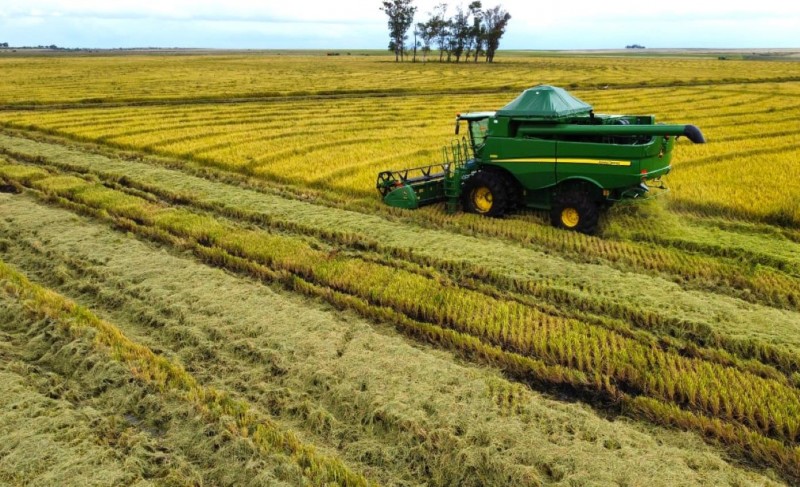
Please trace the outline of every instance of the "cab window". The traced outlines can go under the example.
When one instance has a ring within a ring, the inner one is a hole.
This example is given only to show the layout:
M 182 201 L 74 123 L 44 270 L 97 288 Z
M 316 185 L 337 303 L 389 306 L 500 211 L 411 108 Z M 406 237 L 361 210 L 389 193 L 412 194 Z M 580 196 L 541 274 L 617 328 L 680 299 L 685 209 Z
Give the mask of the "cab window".
M 474 148 L 480 147 L 484 144 L 488 129 L 488 117 L 480 120 L 473 120 L 469 121 L 470 131 L 471 136 Z

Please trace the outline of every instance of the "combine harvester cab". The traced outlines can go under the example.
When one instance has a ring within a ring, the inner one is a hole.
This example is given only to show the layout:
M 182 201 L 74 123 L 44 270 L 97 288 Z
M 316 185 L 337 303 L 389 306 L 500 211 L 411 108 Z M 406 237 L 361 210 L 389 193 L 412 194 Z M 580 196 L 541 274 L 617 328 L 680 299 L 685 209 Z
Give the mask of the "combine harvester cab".
M 379 174 L 377 187 L 387 205 L 405 208 L 416 208 L 425 204 L 446 200 L 448 211 L 456 211 L 460 204 L 465 211 L 497 217 L 519 207 L 549 210 L 553 226 L 594 234 L 601 209 L 616 201 L 639 198 L 649 192 L 648 181 L 663 187 L 660 178 L 670 172 L 672 153 L 677 137 L 685 136 L 694 143 L 705 143 L 701 130 L 692 125 L 674 125 L 656 124 L 653 115 L 603 115 L 594 113 L 592 107 L 560 88 L 548 86 L 538 86 L 527 90 L 499 111 L 461 114 L 456 119 L 456 134 L 463 120 L 467 123 L 468 135 L 445 150 L 443 163 L 399 171 L 386 171 Z

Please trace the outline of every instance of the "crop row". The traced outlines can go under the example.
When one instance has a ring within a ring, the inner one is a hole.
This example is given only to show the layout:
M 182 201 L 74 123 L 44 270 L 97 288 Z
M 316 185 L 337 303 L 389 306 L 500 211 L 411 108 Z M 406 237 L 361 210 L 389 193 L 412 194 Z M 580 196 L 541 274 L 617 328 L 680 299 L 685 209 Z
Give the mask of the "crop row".
M 726 292 L 746 300 L 794 310 L 800 309 L 800 295 L 795 278 L 780 271 L 764 266 L 727 262 L 718 255 L 698 255 L 675 248 L 668 248 L 658 245 L 646 245 L 624 240 L 613 240 L 590 237 L 533 224 L 529 221 L 521 219 L 491 220 L 486 218 L 458 215 L 447 215 L 441 207 L 432 211 L 416 214 L 414 221 L 440 228 L 456 228 L 463 232 L 502 237 L 558 252 L 591 262 L 595 258 L 601 258 L 620 267 L 648 273 L 673 276 L 676 281 L 688 286 L 714 289 L 719 292 Z M 714 253 L 713 247 L 704 248 Z
M 320 294 L 353 303 L 364 302 L 355 308 L 368 313 L 371 308 L 385 309 L 416 322 L 428 323 L 438 329 L 451 331 L 448 339 L 457 349 L 468 343 L 473 350 L 494 350 L 493 356 L 502 352 L 499 365 L 513 370 L 517 365 L 507 362 L 514 356 L 527 357 L 544 366 L 544 374 L 535 374 L 529 380 L 572 384 L 601 392 L 611 398 L 644 396 L 680 406 L 687 413 L 714 417 L 732 425 L 727 428 L 744 428 L 781 441 L 795 443 L 800 432 L 800 400 L 795 389 L 783 383 L 699 359 L 692 359 L 581 321 L 549 315 L 518 302 L 495 298 L 400 269 L 314 247 L 303 239 L 246 229 L 200 214 L 155 204 L 72 176 L 52 176 L 30 168 L 24 177 L 16 177 L 61 203 L 112 220 L 142 234 L 189 247 L 208 260 L 232 269 L 266 270 L 265 277 L 285 276 L 295 288 L 321 288 Z M 770 443 L 772 453 L 785 456 L 788 451 Z
M 61 110 L 48 112 L 48 126 L 61 131 L 73 131 L 97 128 L 108 138 L 157 131 L 151 120 L 156 119 L 163 123 L 174 123 L 179 130 L 200 127 L 211 128 L 260 122 L 265 129 L 272 128 L 295 129 L 312 125 L 325 126 L 327 121 L 345 126 L 375 106 L 375 99 L 366 97 L 357 99 L 337 100 L 323 100 L 315 104 L 306 101 L 265 103 L 217 104 L 210 111 L 207 106 L 184 106 L 177 110 L 173 107 L 131 107 L 85 110 L 79 111 L 81 117 L 74 117 L 75 110 Z M 457 98 L 406 97 L 399 103 L 392 103 L 390 112 L 384 113 L 384 119 L 415 116 L 419 120 L 435 120 L 441 118 L 441 114 L 466 109 L 483 109 L 500 106 L 508 101 L 509 94 L 461 96 Z M 686 93 L 680 92 L 671 95 L 667 89 L 642 90 L 625 90 L 618 94 L 614 92 L 596 93 L 575 93 L 596 103 L 638 113 L 663 112 L 672 108 L 676 110 L 687 106 Z M 691 99 L 693 110 L 699 111 L 711 109 L 722 115 L 732 111 L 734 116 L 740 116 L 741 108 L 730 108 L 755 103 L 763 99 L 750 93 L 712 93 Z M 287 126 L 285 117 L 286 112 L 302 111 L 304 117 Z M 138 111 L 146 113 L 148 117 L 136 118 L 131 116 Z M 751 109 L 750 116 L 760 111 Z M 135 132 L 125 132 L 129 128 Z
M 609 224 L 605 236 L 617 239 L 651 243 L 664 248 L 672 247 L 691 253 L 716 256 L 752 266 L 768 266 L 796 279 L 800 279 L 800 257 L 795 249 L 796 243 L 792 241 L 791 232 L 784 235 L 773 227 L 762 227 L 761 230 L 773 230 L 763 235 L 758 235 L 759 227 L 750 225 L 742 228 L 752 234 L 739 231 L 724 231 L 727 220 L 701 219 L 687 212 L 677 215 L 661 211 L 654 217 L 648 215 L 643 218 L 660 218 L 658 224 L 642 223 L 642 212 L 635 212 L 631 215 L 627 215 L 620 211 L 614 213 L 614 221 Z M 716 222 L 724 228 L 715 227 Z

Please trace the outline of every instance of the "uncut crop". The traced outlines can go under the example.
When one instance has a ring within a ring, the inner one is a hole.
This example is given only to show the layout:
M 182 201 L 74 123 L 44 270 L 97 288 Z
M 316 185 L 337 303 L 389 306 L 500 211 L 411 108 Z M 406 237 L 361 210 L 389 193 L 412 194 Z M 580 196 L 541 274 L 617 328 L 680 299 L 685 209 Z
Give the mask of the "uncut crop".
M 208 105 L 63 110 L 50 112 L 4 112 L 0 117 L 7 126 L 30 128 L 139 151 L 180 158 L 190 162 L 293 186 L 321 190 L 330 198 L 345 202 L 361 201 L 371 206 L 378 198 L 373 186 L 378 171 L 430 164 L 441 160 L 441 147 L 451 139 L 454 112 L 497 108 L 513 97 L 513 93 L 498 94 L 430 97 L 408 96 L 379 99 L 370 98 Z M 791 122 L 793 113 L 800 109 L 800 83 L 782 83 L 776 88 L 772 85 L 731 85 L 609 91 L 576 91 L 577 95 L 594 105 L 598 112 L 656 114 L 659 121 L 696 124 L 704 131 L 709 144 L 694 145 L 682 140 L 675 149 L 674 170 L 666 180 L 672 191 L 668 198 L 675 208 L 710 215 L 719 215 L 786 225 L 800 225 L 800 205 L 794 195 L 800 194 L 800 166 L 796 165 L 800 135 Z
M 131 102 L 177 100 L 191 101 L 269 98 L 278 96 L 339 95 L 359 95 L 377 93 L 449 93 L 465 94 L 490 91 L 516 92 L 537 84 L 547 83 L 568 87 L 658 86 L 704 84 L 719 82 L 776 81 L 798 78 L 797 68 L 791 63 L 725 61 L 720 62 L 698 59 L 665 58 L 661 59 L 578 57 L 542 57 L 505 55 L 492 65 L 420 63 L 412 65 L 391 62 L 391 57 L 372 52 L 367 55 L 318 56 L 284 55 L 280 53 L 208 55 L 157 55 L 8 57 L 0 59 L 0 105 L 38 105 L 71 103 Z

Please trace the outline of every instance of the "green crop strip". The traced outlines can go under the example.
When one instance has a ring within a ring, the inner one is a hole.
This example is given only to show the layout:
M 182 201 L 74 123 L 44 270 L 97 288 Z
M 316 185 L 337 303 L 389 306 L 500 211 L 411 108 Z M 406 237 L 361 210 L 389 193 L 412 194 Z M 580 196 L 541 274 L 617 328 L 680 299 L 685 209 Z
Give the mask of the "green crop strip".
M 500 366 L 523 380 L 596 392 L 666 424 L 678 424 L 700 430 L 777 467 L 789 476 L 797 476 L 799 464 L 795 445 L 800 431 L 800 400 L 796 389 L 784 383 L 700 359 L 688 358 L 610 330 L 573 319 L 550 315 L 520 303 L 449 285 L 420 274 L 314 247 L 304 239 L 243 228 L 208 216 L 157 204 L 72 176 L 51 176 L 44 170 L 34 173 L 28 172 L 24 183 L 53 201 L 106 220 L 136 233 L 193 251 L 209 262 L 269 279 L 276 279 L 296 290 L 320 296 L 335 304 L 356 310 L 373 319 L 389 319 L 415 334 Z M 21 178 L 4 170 L 5 177 L 21 183 Z
M 359 233 L 341 231 L 301 224 L 280 214 L 275 215 L 249 207 L 244 203 L 238 203 L 235 193 L 229 198 L 213 197 L 206 188 L 194 188 L 189 185 L 180 190 L 158 177 L 142 178 L 135 170 L 122 175 L 114 171 L 108 172 L 94 168 L 89 173 L 98 176 L 108 186 L 153 201 L 163 200 L 168 205 L 186 205 L 211 211 L 222 216 L 256 224 L 274 230 L 300 235 L 312 235 L 344 250 L 356 250 L 358 258 L 375 260 L 385 265 L 398 266 L 405 260 L 418 265 L 406 268 L 414 272 L 433 267 L 459 285 L 500 298 L 516 300 L 549 313 L 572 317 L 604 326 L 631 337 L 636 335 L 626 330 L 629 325 L 604 318 L 609 316 L 662 336 L 663 345 L 676 348 L 684 355 L 698 357 L 728 365 L 736 363 L 736 357 L 752 362 L 738 365 L 759 375 L 777 378 L 775 371 L 765 368 L 764 364 L 776 367 L 789 376 L 800 369 L 800 357 L 759 340 L 730 338 L 706 325 L 664 315 L 623 303 L 614 303 L 600 299 L 578 295 L 565 289 L 558 289 L 545 282 L 509 277 L 490 268 L 461 261 L 423 256 L 407 249 L 384 245 Z M 65 159 L 47 159 L 26 157 L 26 160 L 57 171 L 65 170 L 84 175 L 88 170 Z M 372 257 L 362 251 L 374 251 L 376 255 Z M 642 339 L 647 343 L 653 340 L 649 335 Z M 622 218 L 623 226 L 629 219 Z M 26 176 L 23 168 L 20 178 Z M 553 304 L 547 306 L 542 300 Z

